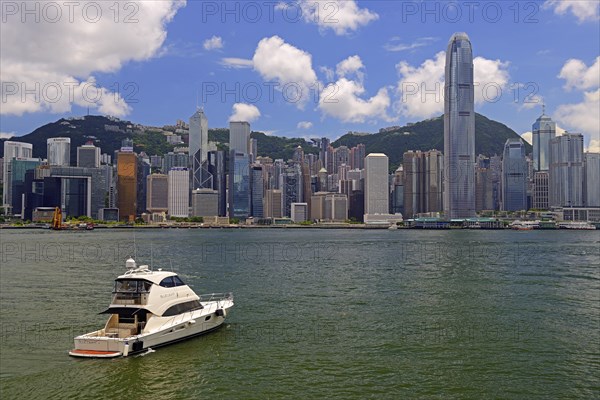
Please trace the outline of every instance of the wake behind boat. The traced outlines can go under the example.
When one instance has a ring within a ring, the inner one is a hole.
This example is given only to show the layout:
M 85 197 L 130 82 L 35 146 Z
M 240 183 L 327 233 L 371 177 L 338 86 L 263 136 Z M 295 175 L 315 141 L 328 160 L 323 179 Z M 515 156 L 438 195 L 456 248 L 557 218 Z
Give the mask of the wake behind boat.
M 160 270 L 152 271 L 146 264 L 138 267 L 133 259 L 127 259 L 127 272 L 116 279 L 111 304 L 103 313 L 110 316 L 103 329 L 75 337 L 75 348 L 68 354 L 77 357 L 108 358 L 129 355 L 190 338 L 216 329 L 222 325 L 229 310 L 234 304 L 232 293 L 203 295 L 199 296 L 174 273 Z

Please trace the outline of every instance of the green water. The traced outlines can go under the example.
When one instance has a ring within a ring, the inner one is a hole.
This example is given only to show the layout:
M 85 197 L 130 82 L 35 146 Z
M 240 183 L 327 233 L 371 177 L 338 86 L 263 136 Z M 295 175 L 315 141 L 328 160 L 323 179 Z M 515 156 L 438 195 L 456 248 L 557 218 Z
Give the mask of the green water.
M 371 231 L 263 229 L 259 230 L 156 230 L 135 232 L 135 251 L 132 231 L 55 232 L 0 231 L 0 382 L 2 399 L 123 398 L 183 399 L 224 398 L 230 399 L 325 398 L 357 399 L 452 398 L 598 398 L 600 394 L 600 232 L 513 231 Z M 101 327 L 105 317 L 97 314 L 109 303 L 112 280 L 124 271 L 124 259 L 137 253 L 137 262 L 177 271 L 198 293 L 234 291 L 235 306 L 222 330 L 141 356 L 108 360 L 73 359 L 68 356 L 73 336 Z

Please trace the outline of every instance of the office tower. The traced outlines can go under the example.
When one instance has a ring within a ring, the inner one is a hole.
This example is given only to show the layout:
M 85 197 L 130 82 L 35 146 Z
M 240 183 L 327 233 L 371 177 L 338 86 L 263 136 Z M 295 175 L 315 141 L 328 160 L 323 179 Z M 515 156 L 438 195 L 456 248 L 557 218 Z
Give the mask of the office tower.
M 147 176 L 147 198 L 146 209 L 151 213 L 155 213 L 168 212 L 168 192 L 169 188 L 168 179 L 168 175 L 164 174 L 152 174 Z
M 548 171 L 537 171 L 534 173 L 533 186 L 533 191 L 532 208 L 539 210 L 549 210 L 549 175 Z
M 421 151 L 409 151 L 404 153 L 403 158 L 404 185 L 404 211 L 403 215 L 407 218 L 413 218 L 418 214 L 424 212 L 424 206 L 423 202 L 424 198 L 424 172 L 422 163 L 423 155 Z
M 326 159 L 327 161 L 325 165 L 324 165 L 328 172 L 328 173 L 333 174 L 335 171 L 335 150 L 330 144 L 326 150 Z
M 147 176 L 149 176 L 151 172 L 151 168 L 149 163 L 144 158 L 138 155 L 137 182 L 137 204 L 136 215 L 140 215 L 146 211 L 147 195 Z
M 494 206 L 493 210 L 500 210 L 501 195 L 502 173 L 502 157 L 495 155 L 491 157 L 490 156 L 489 167 L 491 171 L 492 179 L 493 201 Z
M 158 169 L 162 169 L 163 165 L 163 156 L 153 155 L 151 156 L 150 157 L 150 166 L 153 168 Z
M 229 217 L 244 219 L 250 217 L 251 207 L 251 196 L 249 162 L 249 156 L 245 153 L 232 150 L 230 154 L 229 185 Z
M 258 156 L 258 140 L 254 138 L 250 138 L 249 141 L 249 150 L 252 164 L 255 161 Z
M 352 169 L 364 169 L 364 159 L 366 155 L 366 149 L 364 144 L 359 144 L 352 148 L 351 151 L 350 163 Z
M 331 173 L 337 172 L 340 166 L 344 164 L 349 165 L 350 163 L 350 151 L 348 147 L 346 146 L 341 146 L 337 148 L 336 148 L 334 152 L 334 162 L 333 169 Z
M 264 199 L 264 208 L 263 210 L 264 218 L 282 218 L 282 191 L 277 189 L 270 189 L 266 191 Z
M 444 199 L 444 210 L 447 218 L 466 218 L 475 217 L 475 125 L 472 47 L 468 36 L 464 33 L 455 33 L 450 39 L 446 54 L 444 112 L 444 166 L 445 170 Z
M 25 176 L 28 170 L 34 170 L 43 162 L 37 158 L 22 158 L 11 158 L 9 166 L 10 173 L 7 182 L 5 182 L 4 187 L 10 186 L 11 199 L 9 199 L 9 205 L 13 214 L 18 214 L 23 216 L 23 196 L 26 190 L 25 185 Z
M 292 158 L 293 161 L 299 163 L 303 163 L 304 161 L 304 152 L 303 148 L 299 145 L 294 151 Z
M 235 151 L 239 153 L 250 154 L 249 146 L 250 148 L 250 124 L 245 121 L 230 121 L 229 146 L 229 151 Z
M 328 138 L 324 137 L 319 141 L 318 145 L 319 149 L 319 159 L 321 163 L 322 168 L 327 168 L 328 154 L 328 150 L 330 146 L 330 141 Z
M 6 141 L 4 144 L 3 171 L 2 172 L 3 188 L 2 205 L 9 208 L 12 201 L 12 195 L 10 181 L 10 173 L 11 175 L 10 163 L 13 158 L 32 158 L 33 150 L 33 144 L 10 141 Z
M 101 170 L 104 177 L 105 186 L 104 189 L 106 197 L 105 207 L 110 208 L 116 208 L 116 181 L 114 176 L 115 174 L 115 169 L 112 165 L 108 165 L 102 164 L 99 169 Z
M 543 112 L 541 116 L 536 120 L 532 127 L 533 157 L 533 167 L 535 171 L 547 171 L 549 168 L 550 140 L 556 136 L 556 124 Z
M 494 198 L 493 173 L 490 164 L 490 159 L 480 154 L 477 159 L 476 172 L 475 176 L 476 180 L 476 211 L 491 210 L 495 210 L 494 202 Z
M 431 150 L 424 153 L 424 206 L 425 212 L 436 212 L 443 211 L 443 186 L 444 158 L 442 153 L 437 150 Z
M 208 143 L 208 120 L 202 109 L 198 108 L 194 114 L 190 117 L 189 124 L 189 164 L 191 176 L 191 184 L 194 189 L 207 187 L 206 179 L 210 179 L 206 170 L 205 172 L 204 164 L 207 159 Z M 168 173 L 170 169 L 166 169 L 162 172 Z
M 294 223 L 298 223 L 303 222 L 308 220 L 308 209 L 309 211 L 308 203 L 292 203 L 291 206 L 291 219 Z
M 282 189 L 281 184 L 282 186 L 282 177 L 285 166 L 284 160 L 280 159 L 276 159 L 273 165 L 273 172 L 270 187 L 273 189 Z
M 177 167 L 170 170 L 168 174 L 168 213 L 170 217 L 186 218 L 189 216 L 190 192 L 190 180 L 188 168 Z
M 592 153 L 588 152 L 584 154 L 585 168 L 585 172 L 584 187 L 585 195 L 584 199 L 586 207 L 600 207 L 600 153 Z
M 282 175 L 282 185 L 281 187 L 283 195 L 283 215 L 289 217 L 291 214 L 291 203 L 302 202 L 303 194 L 302 196 L 303 186 L 301 168 L 299 164 L 292 164 L 285 169 Z
M 580 134 L 574 134 L 566 133 L 563 135 L 550 139 L 549 175 L 549 207 L 579 207 L 583 206 L 583 183 L 584 179 L 583 156 L 583 136 Z
M 105 153 L 104 153 L 102 154 L 101 155 L 101 164 L 112 164 L 112 157 L 109 155 Z
M 218 191 L 211 189 L 204 188 L 206 189 L 197 189 L 192 191 L 192 217 L 213 217 L 218 216 L 219 210 L 219 195 Z
M 318 192 L 311 196 L 311 201 L 310 216 L 311 220 L 334 222 L 345 222 L 348 218 L 348 199 L 345 194 L 324 192 Z
M 133 139 L 129 138 L 124 138 L 126 139 L 122 139 L 121 144 L 121 151 L 128 152 L 133 152 L 134 148 L 134 146 Z
M 502 164 L 502 210 L 507 211 L 514 211 L 527 210 L 527 168 L 524 142 L 520 139 L 507 139 L 504 148 Z
M 263 209 L 264 185 L 264 175 L 263 166 L 259 164 L 255 164 L 250 167 L 251 175 L 251 215 L 256 218 L 263 218 L 264 214 Z
M 405 177 L 404 172 L 403 165 L 400 165 L 395 172 L 392 184 L 391 203 L 391 214 L 400 214 L 405 215 L 404 198 L 404 187 Z M 349 204 L 350 214 L 353 214 L 353 209 L 352 198 L 349 198 Z
M 223 217 L 227 216 L 227 182 L 226 167 L 227 163 L 225 151 L 210 151 L 208 154 L 208 170 L 212 177 L 212 189 L 218 191 L 218 216 Z
M 361 190 L 353 190 L 348 198 L 348 217 L 357 221 L 363 221 L 364 217 L 364 192 Z
M 137 157 L 135 153 L 131 152 L 118 152 L 117 153 L 117 207 L 119 210 L 120 219 L 130 221 L 135 219 L 137 208 Z
M 389 163 L 388 158 L 385 154 L 379 153 L 370 153 L 365 159 L 365 214 L 389 214 L 389 198 L 388 177 Z
M 84 145 L 77 148 L 77 167 L 94 168 L 99 168 L 100 164 L 101 148 L 94 146 L 92 142 L 88 142 L 88 143 Z
M 47 154 L 48 164 L 52 166 L 70 166 L 70 150 L 71 138 L 58 137 L 56 138 L 51 138 L 47 139 Z
M 164 165 L 162 173 L 167 174 L 173 168 L 183 168 L 187 167 L 189 162 L 189 158 L 187 154 L 183 153 L 176 153 L 170 152 L 165 154 L 163 163 Z
M 321 169 L 318 173 L 318 189 L 317 191 L 327 192 L 328 190 L 328 173 L 326 169 L 325 168 L 321 168 Z

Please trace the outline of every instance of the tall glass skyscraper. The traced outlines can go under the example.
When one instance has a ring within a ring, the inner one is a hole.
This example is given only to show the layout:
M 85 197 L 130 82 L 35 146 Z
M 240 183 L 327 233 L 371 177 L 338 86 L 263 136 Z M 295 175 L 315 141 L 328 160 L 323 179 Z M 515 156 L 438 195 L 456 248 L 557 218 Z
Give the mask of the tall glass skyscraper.
M 549 168 L 550 140 L 556 136 L 556 124 L 551 119 L 551 118 L 543 113 L 535 122 L 532 127 L 533 157 L 533 163 L 534 171 L 547 171 Z
M 446 53 L 444 115 L 444 158 L 445 174 L 444 197 L 444 208 L 446 216 L 450 218 L 467 218 L 475 216 L 475 125 L 473 71 L 473 60 L 471 43 L 466 33 L 455 33 L 450 39 Z
M 248 154 L 238 152 L 234 150 L 230 152 L 229 203 L 229 217 L 244 219 L 249 217 L 251 212 L 251 200 L 250 173 L 249 169 L 250 165 Z
M 52 166 L 70 166 L 70 151 L 71 139 L 63 137 L 56 137 L 47 139 L 47 154 L 48 164 Z
M 208 147 L 208 120 L 202 109 L 198 108 L 194 114 L 190 117 L 189 124 L 189 150 L 190 164 L 192 179 L 191 178 L 192 189 L 205 188 L 211 188 L 210 175 L 206 169 L 205 163 L 207 159 Z M 164 172 L 168 173 L 168 170 Z
M 549 175 L 549 207 L 580 207 L 584 205 L 583 192 L 584 175 L 583 144 L 583 135 L 575 133 L 566 133 L 550 140 Z
M 521 139 L 508 139 L 505 144 L 504 148 L 502 164 L 502 209 L 506 211 L 518 211 L 527 209 L 527 167 L 525 151 L 525 146 Z

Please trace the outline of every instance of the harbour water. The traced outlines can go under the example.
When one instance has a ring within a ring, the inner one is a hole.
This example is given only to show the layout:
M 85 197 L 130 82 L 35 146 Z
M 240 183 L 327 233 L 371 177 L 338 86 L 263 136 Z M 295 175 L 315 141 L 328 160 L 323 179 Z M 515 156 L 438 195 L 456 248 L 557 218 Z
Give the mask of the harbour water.
M 598 398 L 600 391 L 600 232 L 506 231 L 268 230 L 170 230 L 132 231 L 121 230 L 82 232 L 0 231 L 0 395 L 1 399 L 154 398 L 161 399 L 242 398 L 341 398 L 346 399 L 399 398 Z M 198 293 L 233 291 L 236 304 L 222 330 L 139 356 L 109 360 L 72 359 L 68 355 L 74 336 L 103 326 L 106 317 L 98 314 L 109 302 L 113 279 L 124 271 L 126 257 L 135 255 L 137 263 L 175 270 Z

